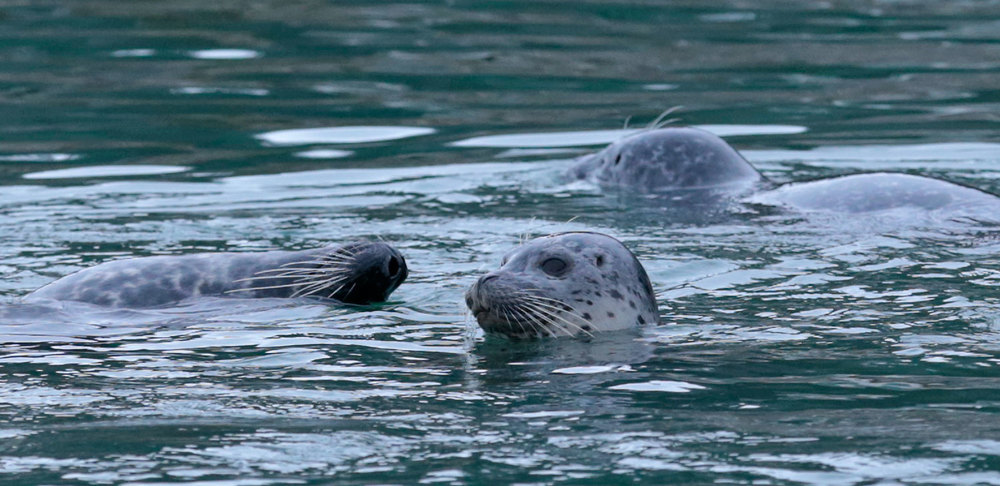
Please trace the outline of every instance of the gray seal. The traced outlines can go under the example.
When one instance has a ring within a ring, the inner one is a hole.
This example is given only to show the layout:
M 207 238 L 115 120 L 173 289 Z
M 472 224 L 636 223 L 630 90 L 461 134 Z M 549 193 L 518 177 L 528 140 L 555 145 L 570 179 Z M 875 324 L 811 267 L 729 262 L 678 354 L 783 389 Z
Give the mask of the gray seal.
M 963 208 L 975 209 L 1000 203 L 1000 199 L 993 195 L 977 189 L 937 179 L 909 174 L 879 172 L 847 175 L 806 182 L 790 183 L 748 198 L 748 202 L 790 207 L 800 211 L 814 211 L 848 213 L 861 213 L 901 208 L 915 208 L 930 211 L 945 209 L 952 210 Z
M 660 323 L 656 298 L 646 272 L 636 257 L 619 241 L 611 236 L 592 232 L 567 232 L 534 239 L 517 248 L 503 258 L 500 269 L 481 277 L 466 292 L 466 302 L 478 323 L 485 331 L 519 339 L 553 336 L 587 336 L 596 332 L 628 329 L 639 325 Z
M 177 256 L 154 256 L 107 262 L 64 277 L 27 295 L 25 301 L 55 300 L 83 302 L 110 307 L 145 308 L 164 306 L 198 296 L 233 296 L 282 298 L 314 296 L 352 304 L 364 304 L 383 301 L 403 282 L 408 273 L 406 262 L 400 253 L 390 245 L 380 242 L 355 242 L 344 245 L 299 251 L 240 252 L 212 253 Z
M 599 152 L 581 157 L 570 170 L 570 176 L 577 179 L 586 179 L 604 186 L 622 186 L 645 193 L 686 189 L 725 189 L 732 192 L 740 192 L 751 188 L 765 181 L 762 175 L 733 148 L 719 137 L 709 132 L 695 128 L 674 127 L 645 130 L 622 138 Z
M 987 192 L 934 178 L 898 173 L 862 173 L 807 182 L 795 182 L 777 186 L 766 179 L 734 149 L 716 135 L 695 128 L 669 127 L 648 129 L 622 138 L 600 151 L 580 158 L 569 171 L 569 177 L 589 180 L 602 186 L 622 188 L 644 194 L 662 194 L 670 197 L 653 199 L 674 206 L 707 201 L 714 204 L 738 200 L 799 210 L 847 213 L 864 213 L 906 207 L 929 210 L 950 209 L 978 204 L 1000 205 L 1000 198 Z M 697 193 L 697 197 L 676 195 L 682 190 Z

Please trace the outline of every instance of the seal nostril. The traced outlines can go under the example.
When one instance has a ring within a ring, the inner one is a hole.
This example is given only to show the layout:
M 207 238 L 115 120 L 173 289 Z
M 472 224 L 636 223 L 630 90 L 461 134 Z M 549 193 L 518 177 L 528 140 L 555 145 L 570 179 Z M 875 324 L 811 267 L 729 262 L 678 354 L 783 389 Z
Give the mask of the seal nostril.
M 401 266 L 397 258 L 394 256 L 390 258 L 388 265 L 388 272 L 390 277 L 394 277 L 397 276 L 401 268 Z
M 480 285 L 484 284 L 489 281 L 494 280 L 498 278 L 498 276 L 493 274 L 492 274 L 481 277 L 478 283 Z

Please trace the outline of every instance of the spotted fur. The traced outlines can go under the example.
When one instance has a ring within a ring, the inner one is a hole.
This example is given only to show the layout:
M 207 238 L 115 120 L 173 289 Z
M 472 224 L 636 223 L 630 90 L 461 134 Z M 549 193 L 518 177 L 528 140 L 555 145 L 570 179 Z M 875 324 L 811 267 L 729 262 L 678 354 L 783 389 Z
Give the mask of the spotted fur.
M 748 189 L 765 180 L 760 173 L 735 150 L 719 137 L 709 132 L 693 128 L 672 127 L 645 130 L 618 140 L 599 152 L 581 158 L 570 171 L 571 176 L 578 179 L 587 179 L 602 185 L 625 186 L 632 190 L 649 193 L 682 189 L 711 189 L 715 188 Z
M 312 296 L 337 300 L 345 303 L 362 304 L 385 300 L 408 275 L 405 260 L 394 248 L 382 242 L 358 242 L 345 245 L 293 252 L 279 251 L 255 253 L 212 253 L 178 256 L 156 256 L 107 262 L 64 277 L 39 289 L 25 297 L 26 301 L 49 300 L 77 301 L 112 307 L 141 308 L 164 306 L 197 296 L 293 297 Z
M 604 234 L 589 232 L 571 232 L 546 236 L 529 241 L 505 257 L 499 269 L 480 278 L 466 293 L 466 302 L 479 324 L 485 331 L 515 338 L 532 338 L 550 336 L 586 336 L 596 332 L 626 329 L 645 324 L 657 324 L 659 319 L 655 296 L 647 274 L 639 261 L 621 242 Z

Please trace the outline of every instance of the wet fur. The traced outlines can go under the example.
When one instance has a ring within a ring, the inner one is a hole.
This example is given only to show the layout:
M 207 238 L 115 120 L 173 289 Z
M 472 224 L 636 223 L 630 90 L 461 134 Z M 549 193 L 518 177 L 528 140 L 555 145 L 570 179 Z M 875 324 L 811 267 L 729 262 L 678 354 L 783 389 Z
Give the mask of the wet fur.
M 514 338 L 533 338 L 551 336 L 585 336 L 597 332 L 632 328 L 640 325 L 658 323 L 659 318 L 655 296 L 645 270 L 633 254 L 615 238 L 598 233 L 575 232 L 557 234 L 531 240 L 505 257 L 500 269 L 481 277 L 466 293 L 466 301 L 481 327 L 488 332 L 501 334 Z M 557 277 L 550 276 L 540 269 L 540 264 L 550 257 L 566 258 L 572 265 L 565 275 Z
M 768 181 L 735 150 L 714 134 L 694 128 L 669 127 L 647 129 L 614 142 L 600 152 L 582 157 L 569 171 L 570 177 L 589 180 L 603 186 L 616 187 L 646 194 L 666 194 L 669 198 L 654 198 L 660 202 L 667 201 L 671 206 L 686 205 L 703 210 L 706 204 L 696 205 L 691 202 L 723 202 L 740 200 L 800 210 L 848 213 L 862 213 L 904 207 L 913 207 L 931 210 L 978 204 L 1000 204 L 1000 198 L 986 192 L 933 178 L 897 173 L 865 173 L 800 183 L 791 183 L 776 187 Z
M 384 300 L 406 278 L 405 260 L 391 247 L 382 243 L 359 242 L 347 245 L 300 251 L 277 251 L 257 253 L 213 253 L 179 256 L 158 256 L 112 261 L 64 277 L 26 296 L 26 301 L 49 300 L 77 301 L 112 307 L 144 308 L 162 306 L 199 296 L 215 296 L 234 295 L 259 298 L 268 297 L 282 298 L 316 296 L 351 303 L 362 303 Z M 382 252 L 398 260 L 398 275 L 392 278 L 379 279 L 377 262 L 359 261 L 359 253 Z

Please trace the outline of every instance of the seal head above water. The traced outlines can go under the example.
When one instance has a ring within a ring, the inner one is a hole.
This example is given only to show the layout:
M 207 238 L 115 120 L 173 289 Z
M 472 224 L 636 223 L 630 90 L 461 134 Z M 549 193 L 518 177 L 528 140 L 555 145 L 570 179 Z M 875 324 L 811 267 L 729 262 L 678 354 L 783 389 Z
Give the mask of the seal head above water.
M 587 179 L 604 186 L 621 186 L 644 193 L 651 193 L 683 189 L 714 189 L 721 188 L 737 192 L 748 189 L 764 180 L 763 176 L 734 149 L 715 134 L 695 128 L 672 127 L 644 130 L 618 140 L 599 152 L 581 158 L 570 170 L 570 176 L 579 179 Z
M 141 308 L 164 306 L 197 296 L 294 297 L 314 296 L 352 304 L 364 304 L 384 301 L 405 279 L 408 273 L 405 260 L 395 248 L 382 242 L 354 242 L 346 245 L 299 251 L 277 251 L 254 253 L 212 253 L 178 256 L 155 256 L 107 262 L 64 277 L 25 296 L 26 301 L 50 300 L 77 301 L 112 307 Z
M 499 269 L 480 278 L 466 293 L 466 302 L 479 324 L 485 331 L 517 338 L 590 335 L 595 332 L 626 329 L 645 324 L 659 323 L 656 300 L 650 281 L 641 263 L 621 242 L 607 235 L 591 232 L 568 232 L 534 239 L 515 249 L 504 258 Z
M 669 127 L 644 130 L 614 142 L 601 151 L 581 158 L 569 171 L 571 177 L 590 180 L 603 186 L 644 194 L 666 195 L 670 198 L 652 198 L 658 203 L 708 214 L 729 202 L 738 201 L 775 206 L 809 212 L 867 213 L 904 208 L 912 208 L 930 211 L 988 206 L 994 208 L 1000 205 L 1000 197 L 976 189 L 933 178 L 899 173 L 865 173 L 776 186 L 770 183 L 734 149 L 716 135 L 696 128 Z

